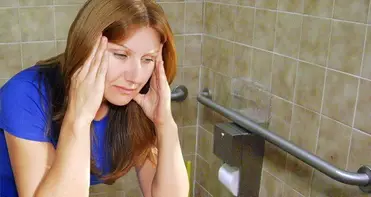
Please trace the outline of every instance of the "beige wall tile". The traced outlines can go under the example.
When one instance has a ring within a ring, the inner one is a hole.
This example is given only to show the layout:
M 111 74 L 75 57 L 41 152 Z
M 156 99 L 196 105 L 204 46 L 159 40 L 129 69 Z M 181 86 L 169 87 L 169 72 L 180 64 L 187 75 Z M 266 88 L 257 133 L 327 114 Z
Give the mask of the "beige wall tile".
M 18 10 L 15 8 L 11 8 L 7 9 L 1 9 L 0 12 L 0 42 L 16 42 L 20 41 L 20 28 L 18 20 L 19 20 L 18 14 Z
M 203 36 L 202 51 L 202 59 L 203 57 L 202 65 L 209 68 L 216 69 L 217 65 L 218 67 L 219 55 L 219 47 L 220 47 L 218 39 L 207 36 Z
M 371 108 L 370 103 L 371 93 L 370 95 L 371 82 L 361 79 L 360 83 L 357 107 L 355 120 L 354 127 L 358 129 L 368 133 L 371 134 L 371 124 L 369 120 Z
M 334 71 L 328 70 L 327 74 L 326 85 L 323 107 L 323 114 L 331 118 L 339 121 L 350 126 L 352 125 L 355 103 L 357 90 L 358 82 L 357 78 Z
M 319 114 L 310 111 L 298 106 L 294 106 L 293 111 L 293 116 L 291 124 L 292 129 L 291 130 L 291 134 L 290 139 L 293 143 L 307 151 L 313 153 L 315 153 L 316 148 L 316 144 L 319 126 L 320 126 L 320 118 Z
M 353 130 L 351 142 L 350 153 L 348 160 L 348 170 L 352 171 L 356 171 L 363 165 L 367 165 L 371 163 L 371 157 L 365 156 L 365 150 L 369 150 L 369 149 L 371 145 L 371 136 L 367 134 L 361 132 L 357 130 Z
M 23 8 L 19 9 L 22 38 L 22 41 L 38 41 L 51 40 L 55 39 L 54 32 L 54 16 L 52 7 L 35 7 L 33 8 Z
M 199 70 L 200 70 L 199 66 L 195 67 L 185 67 L 183 68 L 184 76 L 184 84 L 186 84 L 188 91 L 189 96 L 197 96 L 199 93 Z
M 239 5 L 248 6 L 255 6 L 255 4 L 256 0 L 237 0 L 237 4 Z
M 331 20 L 327 19 L 310 17 L 311 16 L 304 16 L 303 21 L 303 27 L 301 40 L 300 59 L 313 63 L 321 65 L 326 67 L 326 62 L 328 55 L 328 47 L 329 43 L 330 33 Z
M 283 195 L 285 197 L 305 197 L 302 195 L 298 192 L 293 189 L 289 186 L 285 184 L 284 186 L 284 190 Z
M 313 177 L 311 188 L 311 197 L 329 197 L 342 196 L 342 192 L 343 188 L 345 185 L 332 179 L 326 175 L 325 175 L 318 171 L 315 171 Z
M 19 0 L 4 0 L 0 1 L 0 7 L 15 7 L 19 5 Z
M 55 56 L 56 52 L 56 49 L 55 42 L 43 42 L 41 43 L 28 43 L 22 44 L 23 64 L 23 68 L 26 68 L 34 65 L 37 61 L 49 58 Z
M 219 51 L 218 59 L 218 63 L 216 68 L 215 69 L 216 71 L 225 74 L 223 75 L 231 76 L 231 75 L 233 71 L 234 64 L 233 51 L 233 46 L 234 44 L 228 41 L 222 40 L 220 40 L 219 43 L 219 48 L 218 53 Z
M 271 94 L 268 93 L 266 88 L 254 82 L 245 80 L 238 79 L 234 78 L 236 79 L 232 79 L 232 86 L 231 86 L 233 94 L 242 96 L 243 97 L 249 101 L 250 103 L 249 107 L 253 108 L 257 108 L 257 110 L 266 111 L 267 111 L 268 106 L 270 106 L 271 102 Z
M 220 13 L 218 29 L 218 35 L 219 37 L 233 41 L 234 39 L 234 25 L 233 21 L 235 21 L 236 13 L 236 6 L 222 5 L 220 5 Z
M 208 89 L 213 90 L 215 82 L 214 77 L 215 73 L 213 71 L 206 67 L 202 66 L 201 69 L 200 78 L 200 82 L 201 86 L 200 87 L 200 91 L 201 91 L 205 88 L 210 88 Z
M 284 180 L 285 174 L 285 169 L 287 153 L 281 149 L 270 143 L 265 143 L 264 156 L 263 165 L 263 169 L 279 179 Z M 274 124 L 276 123 L 274 122 L 270 122 Z
M 332 16 L 333 4 L 334 0 L 304 0 L 304 14 L 313 15 L 313 16 L 328 17 L 330 18 Z
M 237 7 L 234 25 L 234 31 L 235 41 L 238 42 L 251 45 L 253 40 L 254 20 L 254 10 L 253 8 L 243 7 Z
M 0 45 L 0 78 L 10 78 L 12 77 L 22 69 L 21 56 L 21 52 L 20 45 L 18 44 L 11 44 L 7 45 Z
M 7 79 L 0 79 L 0 88 L 9 80 Z
M 55 8 L 55 12 L 56 30 L 56 39 L 61 40 L 67 39 L 68 34 L 69 30 L 70 27 L 78 12 L 80 8 L 80 6 L 59 6 Z
M 292 108 L 293 108 L 292 104 L 285 100 L 276 96 L 272 96 L 271 105 L 271 114 L 273 115 L 287 124 L 289 124 L 291 123 L 292 115 Z M 288 139 L 288 134 L 286 131 L 287 135 L 282 135 L 280 136 L 285 136 L 286 139 Z M 274 128 L 273 130 L 275 131 Z
M 370 1 L 368 0 L 356 0 L 352 1 L 344 0 L 335 0 L 334 9 L 334 18 L 339 19 L 350 21 L 358 22 L 362 23 L 366 23 L 367 21 L 368 10 Z
M 185 36 L 181 35 L 178 35 L 174 36 L 175 40 L 176 50 L 177 58 L 177 62 L 178 66 L 183 66 L 184 62 L 185 45 Z
M 210 162 L 212 161 L 213 149 L 213 133 L 210 132 L 200 127 L 198 131 L 198 143 L 197 141 L 198 150 L 197 154 L 198 154 L 203 158 L 204 158 L 206 162 Z
M 165 12 L 172 30 L 174 34 L 180 34 L 185 32 L 184 29 L 185 20 L 184 16 L 185 10 L 185 3 L 163 3 L 159 4 L 161 5 Z
M 252 80 L 260 84 L 268 89 L 269 89 L 271 81 L 271 69 L 273 54 L 267 52 L 254 49 L 253 54 L 253 62 L 251 72 L 252 70 Z
M 195 197 L 211 197 L 211 196 L 200 184 L 196 183 L 195 188 Z
M 366 78 L 371 79 L 371 28 L 368 27 L 368 30 L 366 39 L 366 43 L 365 50 L 363 58 L 364 58 L 363 62 L 363 66 L 361 75 Z
M 264 171 L 262 173 L 260 190 L 259 195 L 259 196 L 274 197 L 281 197 L 283 193 L 283 182 L 282 182 L 268 173 Z
M 296 74 L 297 66 L 297 61 L 289 58 L 276 55 L 274 57 L 272 69 L 272 81 L 275 83 L 272 83 L 272 93 L 276 95 L 291 101 L 293 100 L 293 95 L 294 91 Z
M 273 9 L 277 9 L 277 6 L 278 0 L 256 0 L 255 3 L 256 1 L 255 6 L 258 8 L 262 8 Z
M 51 5 L 53 4 L 53 0 L 19 0 L 20 6 L 38 6 L 47 5 Z
M 184 5 L 186 6 L 185 10 L 186 8 L 185 29 L 185 33 L 202 33 L 203 31 L 203 8 L 204 4 L 200 2 L 188 2 Z
M 346 165 L 350 140 L 352 129 L 349 127 L 338 122 L 323 116 L 321 120 L 321 123 L 318 140 L 317 150 L 316 154 L 321 158 L 333 165 L 337 166 L 338 168 L 345 169 Z
M 54 0 L 54 4 L 57 5 L 66 5 L 77 4 L 81 4 L 86 2 L 88 0 Z
M 200 157 L 202 156 L 197 155 L 196 158 L 196 180 L 198 184 L 199 184 L 207 190 L 209 190 L 208 183 L 207 185 L 207 180 L 210 178 L 209 175 L 210 168 L 208 163 L 204 160 L 205 159 Z
M 362 25 L 338 21 L 334 21 L 333 24 L 331 39 L 330 48 L 328 67 L 336 69 L 347 73 L 359 75 L 361 66 L 363 47 L 364 45 L 366 26 Z
M 290 155 L 288 155 L 287 159 L 285 183 L 298 192 L 302 195 L 305 196 L 309 196 L 309 192 L 311 184 L 313 170 L 310 166 Z
M 183 126 L 184 124 L 183 125 L 183 121 L 184 123 L 183 118 L 182 103 L 178 102 L 172 102 L 171 105 L 172 114 L 176 123 L 179 126 Z
M 309 109 L 319 112 L 320 110 L 324 86 L 325 70 L 324 68 L 301 62 L 300 62 L 298 66 L 298 72 L 296 78 L 296 85 L 295 102 Z
M 56 41 L 57 51 L 58 54 L 66 52 L 65 51 L 66 45 L 66 41 Z
M 196 151 L 196 139 L 197 127 L 193 126 L 189 127 L 184 127 L 179 130 L 179 135 L 181 135 L 181 139 L 182 144 L 181 144 L 183 155 L 194 155 Z
M 181 103 L 181 112 L 183 116 L 183 125 L 180 126 L 192 126 L 196 125 L 197 121 L 197 105 L 198 103 L 195 97 L 187 97 L 187 99 Z
M 252 61 L 252 49 L 246 46 L 241 45 L 237 44 L 234 44 L 234 67 L 232 77 L 236 77 L 249 78 L 250 74 L 251 65 Z
M 220 6 L 221 5 L 208 2 L 205 2 L 205 16 L 204 29 L 204 33 L 212 35 L 218 35 L 218 28 L 219 20 Z
M 216 103 L 225 107 L 229 107 L 230 106 L 231 98 L 231 78 L 228 77 L 220 74 L 216 74 L 215 77 L 215 83 L 216 83 L 214 88 L 215 88 L 213 96 L 215 96 L 215 99 Z M 217 84 L 219 85 L 216 85 Z
M 279 13 L 278 12 L 277 18 L 278 16 L 276 27 L 276 31 L 275 35 L 276 35 L 275 47 L 274 51 L 291 57 L 296 58 L 298 57 L 299 48 L 301 31 L 302 27 L 302 23 L 303 17 L 295 14 Z
M 201 39 L 201 35 L 195 35 L 193 36 L 185 36 L 185 56 L 184 63 L 182 63 L 186 66 L 199 66 L 202 64 L 202 60 L 201 51 L 202 50 L 201 43 L 202 45 Z
M 272 51 L 273 50 L 274 42 L 275 27 L 276 17 L 276 12 L 266 10 L 262 10 L 256 9 L 255 22 L 254 33 L 253 46 Z
M 304 0 L 280 0 L 278 6 L 278 10 L 286 11 L 290 12 L 303 13 L 304 5 Z

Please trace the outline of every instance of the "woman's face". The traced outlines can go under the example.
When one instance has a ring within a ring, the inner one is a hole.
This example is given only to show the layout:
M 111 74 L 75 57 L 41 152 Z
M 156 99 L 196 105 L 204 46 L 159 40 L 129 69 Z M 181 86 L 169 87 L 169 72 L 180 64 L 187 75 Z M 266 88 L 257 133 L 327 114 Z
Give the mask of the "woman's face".
M 111 103 L 120 106 L 128 104 L 140 91 L 148 81 L 154 70 L 156 59 L 159 54 L 160 44 L 160 39 L 158 33 L 152 28 L 148 27 L 144 27 L 138 29 L 125 40 L 117 44 L 109 42 L 108 44 L 109 60 L 109 66 L 106 78 L 105 90 L 104 95 L 105 99 Z

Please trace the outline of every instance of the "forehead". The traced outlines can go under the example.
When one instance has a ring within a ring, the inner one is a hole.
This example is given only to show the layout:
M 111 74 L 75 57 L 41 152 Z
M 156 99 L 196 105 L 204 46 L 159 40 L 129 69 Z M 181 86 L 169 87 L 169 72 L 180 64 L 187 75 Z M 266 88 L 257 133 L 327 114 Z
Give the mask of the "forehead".
M 137 53 L 147 53 L 154 50 L 158 49 L 160 45 L 160 37 L 157 31 L 154 29 L 150 27 L 144 27 L 137 29 L 126 39 L 118 43 L 119 44 L 128 48 L 134 52 Z

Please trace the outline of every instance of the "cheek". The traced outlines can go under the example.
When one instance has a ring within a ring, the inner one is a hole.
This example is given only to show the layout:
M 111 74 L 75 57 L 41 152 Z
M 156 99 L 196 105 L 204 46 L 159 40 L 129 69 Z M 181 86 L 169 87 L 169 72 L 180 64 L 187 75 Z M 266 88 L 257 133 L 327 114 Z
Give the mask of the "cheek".
M 122 68 L 122 63 L 114 58 L 115 57 L 110 57 L 109 64 L 106 77 L 106 83 L 110 83 L 117 79 L 121 74 L 123 72 L 121 68 Z

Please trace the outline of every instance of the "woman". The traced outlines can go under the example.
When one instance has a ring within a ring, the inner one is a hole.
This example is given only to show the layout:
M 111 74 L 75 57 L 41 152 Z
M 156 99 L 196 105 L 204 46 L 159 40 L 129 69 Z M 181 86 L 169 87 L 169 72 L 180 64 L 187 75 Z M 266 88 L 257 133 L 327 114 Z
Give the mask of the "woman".
M 112 184 L 115 180 L 124 175 L 133 167 L 136 169 L 140 186 L 145 197 L 188 197 L 189 184 L 178 137 L 177 127 L 171 113 L 171 100 L 169 84 L 175 76 L 176 60 L 173 36 L 163 11 L 159 5 L 150 0 L 89 0 L 79 12 L 69 31 L 66 49 L 64 53 L 44 61 L 40 61 L 36 65 L 17 74 L 4 85 L 0 92 L 0 197 L 16 197 L 73 196 L 79 197 L 88 196 L 90 185 L 101 183 Z

